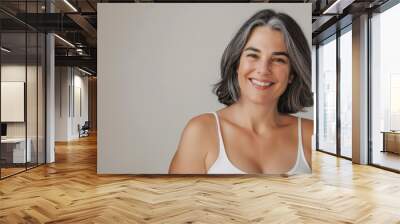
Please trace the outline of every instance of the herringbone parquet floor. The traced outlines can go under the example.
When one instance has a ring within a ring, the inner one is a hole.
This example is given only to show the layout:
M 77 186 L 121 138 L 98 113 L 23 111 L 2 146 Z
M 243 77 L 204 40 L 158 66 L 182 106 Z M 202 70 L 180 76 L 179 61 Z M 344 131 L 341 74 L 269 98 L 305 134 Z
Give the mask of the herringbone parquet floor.
M 313 174 L 289 177 L 269 176 L 219 176 L 215 177 L 199 176 L 172 177 L 168 176 L 96 175 L 96 137 L 91 137 L 66 144 L 56 144 L 56 163 L 40 167 L 0 181 L 0 223 L 211 223 L 215 224 L 222 223 L 369 223 L 373 224 L 400 223 L 400 175 L 368 166 L 353 165 L 351 162 L 318 152 L 313 153 Z

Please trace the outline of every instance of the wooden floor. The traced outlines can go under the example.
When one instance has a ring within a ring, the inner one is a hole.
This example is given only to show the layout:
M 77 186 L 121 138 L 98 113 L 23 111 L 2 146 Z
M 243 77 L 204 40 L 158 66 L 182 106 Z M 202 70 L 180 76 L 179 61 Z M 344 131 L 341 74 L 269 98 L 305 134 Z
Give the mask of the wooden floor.
M 289 177 L 265 176 L 220 176 L 216 177 L 196 176 L 177 177 L 165 176 L 96 175 L 96 137 L 89 137 L 79 141 L 56 145 L 56 163 L 39 167 L 0 181 L 0 223 L 180 223 L 357 223 L 400 223 L 400 175 L 369 166 L 354 165 L 349 161 L 318 152 L 313 154 L 313 174 Z
M 14 175 L 18 173 L 26 171 L 27 169 L 31 169 L 37 167 L 37 164 L 35 163 L 27 163 L 26 166 L 28 167 L 25 167 L 25 164 L 18 164 L 17 167 L 5 167 L 7 168 L 2 167 L 0 171 L 1 177 L 1 178 L 5 178 L 9 176 Z M 12 165 L 16 166 L 13 164 L 12 164 Z
M 390 152 L 382 152 L 377 150 L 377 151 L 374 152 L 373 157 L 373 163 L 379 165 L 387 167 L 398 170 L 400 170 L 400 154 L 398 154 Z
M 25 167 L 21 168 L 17 167 L 19 168 L 1 168 L 1 178 L 2 178 L 18 173 L 26 170 L 26 168 Z

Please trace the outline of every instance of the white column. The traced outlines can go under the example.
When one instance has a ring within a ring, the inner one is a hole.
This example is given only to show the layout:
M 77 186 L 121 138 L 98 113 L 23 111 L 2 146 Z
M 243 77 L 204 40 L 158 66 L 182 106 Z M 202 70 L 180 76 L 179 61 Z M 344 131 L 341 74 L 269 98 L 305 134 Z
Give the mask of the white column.
M 46 53 L 47 68 L 46 85 L 47 85 L 46 100 L 47 105 L 46 112 L 47 117 L 46 118 L 46 163 L 51 163 L 55 161 L 55 147 L 54 143 L 55 125 L 55 70 L 54 72 L 55 64 L 55 54 L 54 34 L 47 34 L 46 39 L 47 50 Z
M 55 81 L 56 79 L 55 88 L 55 141 L 68 141 L 72 139 L 70 134 L 71 130 L 72 104 L 72 99 L 71 95 L 72 87 L 72 67 L 58 66 L 55 70 Z
M 54 34 L 50 33 L 46 35 L 46 97 L 46 163 L 50 163 L 55 162 L 55 146 L 54 142 L 55 128 L 55 47 Z M 54 6 L 50 1 L 46 1 L 47 12 L 54 12 Z
M 317 117 L 316 103 L 317 105 L 316 98 L 316 74 L 316 63 L 319 63 L 315 60 L 317 60 L 316 55 L 316 50 L 317 50 L 315 45 L 312 45 L 312 50 L 311 54 L 312 58 L 312 86 L 312 90 L 314 102 L 313 111 L 313 117 L 314 125 L 312 139 L 312 150 L 316 150 L 316 136 L 317 122 L 316 115 Z
M 353 66 L 352 93 L 353 97 L 352 104 L 352 159 L 354 163 L 363 164 L 368 164 L 368 88 L 368 38 L 367 40 L 368 32 L 368 15 L 361 15 L 361 16 L 353 20 L 352 29 L 352 58 Z

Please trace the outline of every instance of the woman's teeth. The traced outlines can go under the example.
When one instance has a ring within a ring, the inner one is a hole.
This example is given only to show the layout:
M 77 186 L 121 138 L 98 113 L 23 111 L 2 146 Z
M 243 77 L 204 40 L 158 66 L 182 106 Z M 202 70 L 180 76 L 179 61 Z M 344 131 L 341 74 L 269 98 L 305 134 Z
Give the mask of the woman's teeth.
M 258 86 L 265 87 L 265 86 L 269 86 L 273 84 L 272 82 L 264 82 L 253 79 L 250 79 L 252 83 Z

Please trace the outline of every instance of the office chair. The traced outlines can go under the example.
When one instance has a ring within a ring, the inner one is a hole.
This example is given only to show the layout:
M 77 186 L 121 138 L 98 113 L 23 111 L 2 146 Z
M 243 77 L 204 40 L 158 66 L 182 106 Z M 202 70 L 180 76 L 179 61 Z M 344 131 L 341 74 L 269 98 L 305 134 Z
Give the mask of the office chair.
M 81 128 L 79 124 L 78 126 L 79 132 L 79 138 L 82 137 L 86 137 L 90 134 L 88 132 L 90 128 L 89 121 L 85 121 L 84 125 Z

